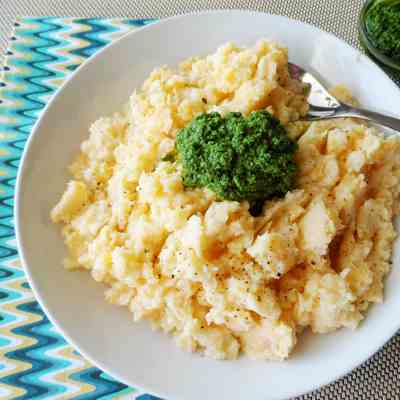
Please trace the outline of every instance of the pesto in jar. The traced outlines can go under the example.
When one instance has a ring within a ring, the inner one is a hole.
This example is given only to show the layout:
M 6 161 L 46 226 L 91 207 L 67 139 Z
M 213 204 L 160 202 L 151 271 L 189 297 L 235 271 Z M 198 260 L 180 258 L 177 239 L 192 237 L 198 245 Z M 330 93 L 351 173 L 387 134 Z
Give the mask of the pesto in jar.
M 400 62 L 400 0 L 379 0 L 372 3 L 365 15 L 365 25 L 367 35 L 372 45 L 383 54 L 397 62 Z

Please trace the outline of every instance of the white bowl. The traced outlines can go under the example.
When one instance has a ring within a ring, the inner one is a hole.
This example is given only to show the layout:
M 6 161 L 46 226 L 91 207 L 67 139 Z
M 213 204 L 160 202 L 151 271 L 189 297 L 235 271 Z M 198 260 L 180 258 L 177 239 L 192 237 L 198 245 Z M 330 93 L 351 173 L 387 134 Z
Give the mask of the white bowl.
M 89 124 L 100 117 L 118 110 L 154 67 L 164 64 L 172 65 L 189 56 L 209 53 L 228 40 L 247 45 L 262 37 L 270 38 L 288 46 L 291 61 L 317 71 L 331 84 L 344 83 L 365 107 L 384 109 L 394 114 L 400 101 L 400 91 L 382 71 L 363 55 L 335 37 L 306 24 L 279 16 L 241 11 L 226 12 L 222 11 L 175 17 L 147 27 L 125 36 L 94 56 L 73 74 L 48 105 L 36 125 L 26 147 L 18 178 L 16 193 L 16 229 L 21 257 L 30 283 L 41 305 L 51 320 L 71 343 L 89 360 L 124 383 L 141 388 L 170 400 L 239 399 L 263 400 L 282 399 L 301 394 L 333 381 L 364 361 L 380 348 L 399 329 L 400 289 L 399 243 L 396 241 L 393 271 L 387 280 L 385 302 L 372 308 L 360 328 L 354 331 L 343 330 L 327 335 L 304 335 L 291 360 L 284 362 L 256 362 L 243 358 L 237 361 L 215 361 L 181 351 L 168 336 L 151 330 L 147 323 L 133 324 L 128 310 L 107 304 L 103 296 L 103 288 L 86 273 L 71 273 L 63 269 L 61 262 L 66 253 L 59 231 L 49 220 L 49 212 L 60 196 L 69 178 L 66 167 L 78 152 L 80 143 L 87 137 Z

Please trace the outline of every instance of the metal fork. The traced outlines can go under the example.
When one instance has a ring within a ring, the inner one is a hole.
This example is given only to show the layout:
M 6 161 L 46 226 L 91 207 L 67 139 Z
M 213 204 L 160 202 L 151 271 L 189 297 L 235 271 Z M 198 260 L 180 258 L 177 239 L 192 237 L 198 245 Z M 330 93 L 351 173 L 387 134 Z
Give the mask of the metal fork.
M 305 119 L 311 121 L 324 119 L 350 117 L 363 119 L 371 121 L 398 131 L 400 131 L 400 119 L 365 109 L 351 106 L 340 101 L 331 95 L 316 77 L 296 64 L 288 63 L 288 69 L 291 77 L 307 85 L 308 89 L 308 94 L 307 99 L 310 107 Z

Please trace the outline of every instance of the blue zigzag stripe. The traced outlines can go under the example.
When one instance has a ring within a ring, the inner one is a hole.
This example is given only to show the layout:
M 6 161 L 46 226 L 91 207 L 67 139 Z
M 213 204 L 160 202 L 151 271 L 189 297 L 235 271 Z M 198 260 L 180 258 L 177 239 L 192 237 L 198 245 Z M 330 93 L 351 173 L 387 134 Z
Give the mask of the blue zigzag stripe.
M 142 395 L 136 398 L 136 400 L 161 400 L 160 398 L 147 394 L 143 394 L 145 395 Z
M 94 367 L 73 374 L 69 377 L 75 380 L 84 382 L 95 386 L 95 390 L 89 393 L 78 396 L 74 399 L 79 400 L 96 400 L 100 399 L 105 400 L 109 398 L 115 398 L 115 394 L 121 395 L 125 393 L 130 393 L 132 390 L 125 385 L 118 382 L 100 370 Z
M 156 19 L 149 18 L 147 19 L 126 19 L 122 21 L 124 23 L 130 26 L 140 27 L 148 25 L 157 21 Z

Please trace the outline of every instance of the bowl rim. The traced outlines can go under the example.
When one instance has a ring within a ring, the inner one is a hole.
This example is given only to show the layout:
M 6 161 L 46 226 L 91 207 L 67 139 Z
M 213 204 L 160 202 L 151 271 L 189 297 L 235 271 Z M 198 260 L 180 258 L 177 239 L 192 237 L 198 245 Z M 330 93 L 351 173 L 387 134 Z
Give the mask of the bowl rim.
M 82 62 L 80 66 L 70 73 L 55 91 L 40 113 L 27 139 L 20 159 L 14 193 L 14 205 L 13 209 L 15 233 L 17 244 L 18 254 L 29 284 L 37 301 L 50 321 L 69 344 L 73 347 L 89 362 L 118 381 L 130 387 L 132 383 L 123 378 L 119 374 L 112 371 L 95 355 L 91 355 L 81 348 L 77 340 L 72 338 L 62 324 L 49 310 L 44 299 L 41 295 L 30 272 L 30 268 L 24 253 L 24 239 L 21 233 L 21 191 L 26 164 L 32 141 L 39 131 L 44 117 L 55 100 L 60 94 L 79 73 L 87 68 L 112 47 L 141 31 L 151 29 L 155 26 L 168 24 L 174 21 L 191 17 L 214 15 L 228 15 L 239 14 L 271 16 L 291 24 L 296 24 L 306 27 L 316 33 L 323 34 L 339 42 L 348 49 L 357 53 L 360 58 L 366 60 L 382 75 L 382 79 L 387 80 L 392 86 L 398 87 L 380 67 L 359 50 L 340 38 L 311 24 L 290 17 L 259 11 L 254 11 L 246 9 L 218 9 L 216 10 L 194 11 L 160 19 L 126 33 L 109 43 Z M 357 357 L 352 359 L 342 371 L 328 376 L 316 383 L 309 386 L 309 388 L 293 394 L 290 396 L 302 396 L 339 380 L 372 357 L 378 351 L 393 337 L 400 327 L 400 319 L 398 326 L 389 332 L 373 351 L 362 353 Z M 167 399 L 167 395 L 135 382 L 133 388 L 137 390 Z M 179 397 L 174 397 L 167 400 L 186 400 Z

